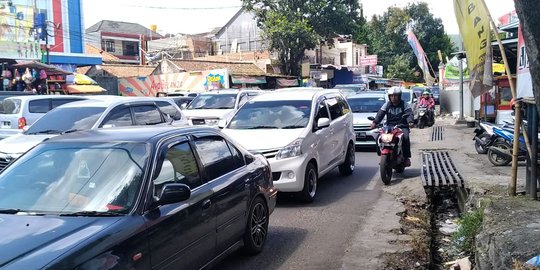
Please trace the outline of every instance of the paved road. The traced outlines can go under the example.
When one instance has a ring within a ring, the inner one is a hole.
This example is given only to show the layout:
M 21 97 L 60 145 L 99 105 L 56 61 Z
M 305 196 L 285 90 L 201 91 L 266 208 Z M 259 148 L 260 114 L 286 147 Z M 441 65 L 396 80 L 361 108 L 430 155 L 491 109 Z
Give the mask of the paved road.
M 356 233 L 360 228 L 373 205 L 381 196 L 381 184 L 378 173 L 378 158 L 375 152 L 362 151 L 356 153 L 356 168 L 354 174 L 348 177 L 342 177 L 336 169 L 321 179 L 319 184 L 317 197 L 315 202 L 311 204 L 303 204 L 285 196 L 279 197 L 277 206 L 270 219 L 270 225 L 267 245 L 262 253 L 254 257 L 246 257 L 240 254 L 233 254 L 219 264 L 215 269 L 342 269 L 342 260 Z

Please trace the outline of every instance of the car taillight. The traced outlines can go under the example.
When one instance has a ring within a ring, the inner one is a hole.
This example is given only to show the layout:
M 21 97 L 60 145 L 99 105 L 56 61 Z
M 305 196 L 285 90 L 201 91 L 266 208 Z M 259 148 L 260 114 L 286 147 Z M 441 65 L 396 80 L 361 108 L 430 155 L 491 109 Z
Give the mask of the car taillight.
M 18 120 L 18 127 L 19 129 L 23 129 L 25 127 L 27 123 L 26 124 L 26 119 L 24 117 L 20 117 Z

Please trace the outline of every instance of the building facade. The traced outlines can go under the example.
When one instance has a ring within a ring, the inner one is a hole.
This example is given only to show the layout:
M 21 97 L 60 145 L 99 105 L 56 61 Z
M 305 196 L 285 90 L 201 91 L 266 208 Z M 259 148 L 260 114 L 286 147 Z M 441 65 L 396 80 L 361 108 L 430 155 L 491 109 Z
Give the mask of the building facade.
M 120 59 L 120 63 L 127 64 L 140 64 L 145 62 L 144 56 L 144 52 L 147 51 L 146 42 L 151 40 L 162 39 L 161 35 L 139 24 L 135 23 L 122 22 L 118 21 L 103 20 L 91 26 L 85 31 L 88 38 L 88 43 L 109 53 Z
M 101 64 L 101 58 L 97 56 L 90 56 L 85 54 L 84 42 L 86 39 L 82 17 L 83 12 L 81 0 L 37 0 L 33 1 L 23 0 L 10 0 L 8 1 L 0 1 L 0 58 L 7 60 L 35 60 L 60 66 L 71 71 L 77 66 Z
M 265 49 L 263 41 L 260 35 L 260 29 L 258 28 L 254 13 L 250 12 L 246 12 L 242 7 L 214 36 L 214 44 L 215 42 L 214 54 L 221 54 L 245 52 L 249 52 L 260 51 Z

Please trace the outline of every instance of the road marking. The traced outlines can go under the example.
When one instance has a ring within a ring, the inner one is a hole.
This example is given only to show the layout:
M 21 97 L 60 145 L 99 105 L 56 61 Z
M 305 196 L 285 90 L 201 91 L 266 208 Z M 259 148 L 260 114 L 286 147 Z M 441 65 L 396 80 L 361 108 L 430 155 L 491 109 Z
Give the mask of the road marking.
M 377 177 L 373 177 L 370 182 L 366 188 L 366 190 L 374 190 L 375 186 L 377 185 L 378 179 Z

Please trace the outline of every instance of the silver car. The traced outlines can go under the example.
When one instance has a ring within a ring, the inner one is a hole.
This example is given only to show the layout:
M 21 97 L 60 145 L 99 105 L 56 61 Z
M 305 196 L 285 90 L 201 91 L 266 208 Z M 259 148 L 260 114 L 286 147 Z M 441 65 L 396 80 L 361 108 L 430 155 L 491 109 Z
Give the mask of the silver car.
M 355 144 L 357 147 L 366 146 L 376 146 L 377 129 L 371 129 L 370 125 L 372 121 L 367 119 L 370 115 L 374 117 L 385 102 L 385 93 L 382 91 L 369 91 L 358 94 L 349 96 L 346 97 L 354 116 L 354 123 L 353 121 L 355 136 Z
M 0 170 L 27 151 L 43 141 L 55 136 L 80 130 L 126 126 L 142 126 L 168 124 L 179 126 L 187 126 L 187 119 L 173 101 L 163 98 L 141 97 L 127 97 L 109 96 L 111 97 L 74 102 L 60 106 L 52 110 L 39 119 L 24 132 L 14 135 L 0 141 Z

